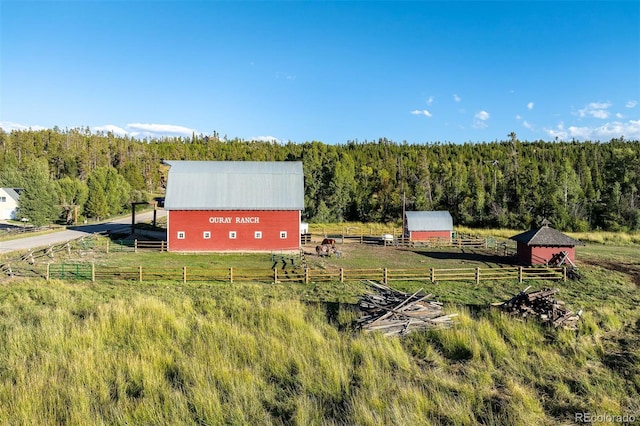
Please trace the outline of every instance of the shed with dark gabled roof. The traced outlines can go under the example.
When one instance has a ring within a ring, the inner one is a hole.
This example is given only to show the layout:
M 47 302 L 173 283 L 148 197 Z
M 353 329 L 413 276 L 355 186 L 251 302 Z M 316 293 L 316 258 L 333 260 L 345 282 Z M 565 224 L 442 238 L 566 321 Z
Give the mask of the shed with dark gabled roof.
M 550 260 L 559 258 L 563 251 L 567 253 L 566 257 L 572 264 L 575 260 L 575 246 L 579 245 L 583 245 L 583 243 L 570 237 L 555 229 L 550 227 L 550 223 L 545 219 L 540 227 L 525 232 L 509 238 L 517 242 L 517 255 L 520 262 L 527 265 L 549 264 Z

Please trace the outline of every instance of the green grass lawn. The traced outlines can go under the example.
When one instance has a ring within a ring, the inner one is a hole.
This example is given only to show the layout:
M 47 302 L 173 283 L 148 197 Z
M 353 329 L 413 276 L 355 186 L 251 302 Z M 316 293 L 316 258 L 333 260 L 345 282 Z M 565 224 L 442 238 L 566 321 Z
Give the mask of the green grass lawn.
M 293 284 L 145 282 L 127 281 L 74 282 L 34 280 L 8 280 L 0 285 L 0 424 L 348 424 L 369 425 L 448 424 L 459 425 L 492 424 L 574 424 L 574 413 L 640 415 L 640 288 L 635 282 L 633 247 L 588 246 L 577 249 L 581 281 L 525 283 L 535 288 L 560 287 L 558 297 L 571 309 L 585 311 L 578 332 L 546 329 L 533 320 L 510 317 L 488 306 L 523 289 L 518 282 L 393 282 L 394 286 L 410 292 L 422 288 L 445 303 L 445 313 L 459 313 L 454 329 L 419 332 L 400 339 L 358 332 L 352 323 L 358 314 L 352 305 L 367 288 L 362 282 Z M 341 256 L 324 259 L 307 256 L 311 267 L 392 268 L 464 266 L 501 267 L 495 258 L 465 251 L 408 251 L 376 246 L 344 245 Z M 92 255 L 85 253 L 78 260 L 123 266 L 272 267 L 269 254 L 185 255 L 166 253 L 116 253 Z

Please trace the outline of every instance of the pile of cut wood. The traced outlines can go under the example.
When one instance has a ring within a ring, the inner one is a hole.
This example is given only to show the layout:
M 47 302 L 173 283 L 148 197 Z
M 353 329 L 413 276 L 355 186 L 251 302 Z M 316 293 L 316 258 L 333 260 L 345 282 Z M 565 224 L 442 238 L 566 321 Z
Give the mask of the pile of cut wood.
M 404 335 L 420 329 L 439 327 L 451 327 L 453 323 L 452 318 L 458 314 L 445 315 L 442 308 L 442 304 L 433 300 L 434 295 L 422 293 L 422 288 L 411 295 L 371 281 L 366 282 L 376 293 L 363 295 L 359 301 L 359 308 L 366 314 L 357 321 L 363 331 L 381 331 L 385 336 Z
M 563 301 L 559 301 L 552 297 L 554 294 L 558 293 L 559 289 L 542 289 L 544 290 L 528 293 L 527 290 L 531 287 L 528 287 L 507 301 L 492 304 L 512 314 L 524 317 L 534 316 L 538 318 L 543 324 L 557 328 L 561 327 L 567 329 L 576 330 L 582 313 L 581 310 L 575 313 L 568 309 Z

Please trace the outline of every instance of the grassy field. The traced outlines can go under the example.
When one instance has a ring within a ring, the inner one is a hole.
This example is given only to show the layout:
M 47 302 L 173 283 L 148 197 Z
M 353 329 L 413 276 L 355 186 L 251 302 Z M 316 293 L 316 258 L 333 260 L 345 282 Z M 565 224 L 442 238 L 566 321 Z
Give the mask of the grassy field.
M 585 243 L 601 244 L 614 246 L 635 245 L 640 245 L 640 231 L 626 232 L 588 231 L 590 232 L 580 232 L 576 233 L 568 232 L 566 234 Z M 479 229 L 463 227 L 456 227 L 456 231 L 463 233 L 488 237 L 509 238 L 522 232 L 524 230 L 501 229 Z
M 639 259 L 637 247 L 587 246 L 577 250 L 582 280 L 563 283 L 532 282 L 533 287 L 560 286 L 559 297 L 573 310 L 584 309 L 583 319 L 578 332 L 547 330 L 535 322 L 512 318 L 488 307 L 491 302 L 503 300 L 521 289 L 517 282 L 448 283 L 410 282 L 393 284 L 407 291 L 423 288 L 445 303 L 445 312 L 459 314 L 455 328 L 418 333 L 402 338 L 386 338 L 378 334 L 363 334 L 352 326 L 357 314 L 352 305 L 367 287 L 361 283 L 263 284 L 241 283 L 227 284 L 159 282 L 74 282 L 30 280 L 9 280 L 0 285 L 0 424 L 363 424 L 460 424 L 574 424 L 574 413 L 640 416 L 640 289 L 635 280 Z M 495 258 L 467 251 L 408 251 L 378 246 L 343 245 L 343 256 L 324 259 L 307 256 L 314 267 L 444 267 L 454 265 L 500 267 Z M 113 265 L 162 265 L 271 267 L 269 255 L 178 255 L 167 253 L 113 253 L 84 260 Z

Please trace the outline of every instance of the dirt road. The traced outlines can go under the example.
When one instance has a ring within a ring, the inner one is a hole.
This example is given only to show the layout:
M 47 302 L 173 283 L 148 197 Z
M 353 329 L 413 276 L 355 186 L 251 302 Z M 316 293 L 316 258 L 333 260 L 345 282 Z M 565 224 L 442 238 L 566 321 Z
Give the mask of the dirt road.
M 54 233 L 0 242 L 0 253 L 7 253 L 13 251 L 19 251 L 32 249 L 60 243 L 79 238 L 83 236 L 110 231 L 115 233 L 122 232 L 126 232 L 130 229 L 131 217 L 125 217 L 94 224 L 69 227 L 65 230 Z M 137 223 L 150 221 L 153 217 L 153 211 L 136 213 L 136 221 Z M 157 210 L 157 218 L 166 216 L 166 210 Z

